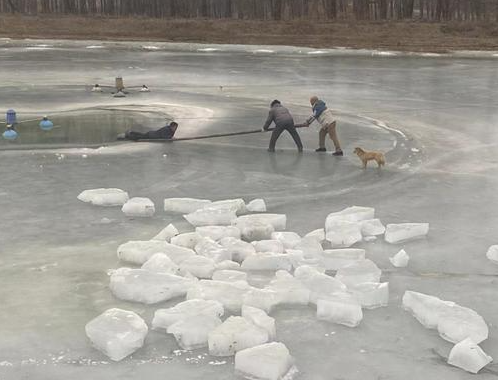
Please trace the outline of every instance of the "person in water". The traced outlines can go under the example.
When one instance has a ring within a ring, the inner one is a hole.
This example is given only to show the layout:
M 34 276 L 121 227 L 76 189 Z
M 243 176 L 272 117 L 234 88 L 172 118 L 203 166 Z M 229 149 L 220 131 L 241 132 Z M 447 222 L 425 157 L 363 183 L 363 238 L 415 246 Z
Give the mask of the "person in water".
M 131 131 L 127 131 L 124 135 L 124 139 L 131 140 L 135 141 L 145 139 L 172 139 L 178 127 L 178 123 L 173 121 L 165 126 L 157 130 L 153 131 L 143 132 Z

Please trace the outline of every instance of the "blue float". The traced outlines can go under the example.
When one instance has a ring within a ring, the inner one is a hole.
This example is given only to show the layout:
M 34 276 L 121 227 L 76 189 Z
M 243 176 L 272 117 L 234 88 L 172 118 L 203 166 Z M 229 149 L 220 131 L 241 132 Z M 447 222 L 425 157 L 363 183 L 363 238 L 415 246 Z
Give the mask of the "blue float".
M 18 133 L 15 130 L 11 129 L 6 129 L 8 130 L 4 131 L 2 135 L 4 139 L 9 140 L 14 140 L 18 137 Z
M 15 110 L 11 109 L 8 109 L 6 113 L 6 124 L 11 125 L 15 125 L 17 122 L 16 118 L 16 114 Z
M 45 116 L 41 122 L 39 124 L 40 128 L 45 131 L 50 131 L 54 126 L 53 122 L 51 121 Z

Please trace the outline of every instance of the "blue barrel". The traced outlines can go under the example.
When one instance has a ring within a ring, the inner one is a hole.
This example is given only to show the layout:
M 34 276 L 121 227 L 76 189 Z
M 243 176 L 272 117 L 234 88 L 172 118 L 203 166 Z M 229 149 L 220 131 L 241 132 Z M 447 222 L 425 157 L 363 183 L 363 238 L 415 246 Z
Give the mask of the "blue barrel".
M 54 126 L 53 122 L 47 119 L 48 118 L 43 118 L 43 119 L 39 124 L 40 128 L 45 131 L 50 131 Z
M 6 124 L 8 124 L 13 125 L 17 123 L 16 116 L 16 114 L 15 110 L 11 109 L 9 109 L 6 113 Z
M 9 129 L 5 131 L 4 131 L 2 135 L 4 139 L 9 140 L 14 140 L 18 137 L 18 133 L 15 130 Z

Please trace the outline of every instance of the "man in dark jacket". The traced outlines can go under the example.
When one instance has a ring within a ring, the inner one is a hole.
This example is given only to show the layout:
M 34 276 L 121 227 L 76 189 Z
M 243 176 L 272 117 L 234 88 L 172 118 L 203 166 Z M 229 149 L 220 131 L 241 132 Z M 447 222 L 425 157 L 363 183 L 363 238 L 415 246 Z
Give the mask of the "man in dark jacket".
M 269 115 L 263 127 L 266 132 L 273 121 L 275 123 L 275 127 L 272 133 L 271 137 L 268 152 L 275 152 L 275 147 L 277 140 L 283 131 L 286 130 L 290 133 L 297 147 L 299 152 L 303 152 L 303 146 L 299 135 L 295 127 L 293 118 L 288 109 L 282 106 L 280 100 L 274 100 L 271 104 Z
M 125 134 L 125 139 L 132 140 L 136 141 L 142 139 L 172 139 L 177 129 L 178 125 L 177 123 L 173 121 L 168 125 L 157 130 L 145 132 L 145 133 L 133 131 L 127 131 Z

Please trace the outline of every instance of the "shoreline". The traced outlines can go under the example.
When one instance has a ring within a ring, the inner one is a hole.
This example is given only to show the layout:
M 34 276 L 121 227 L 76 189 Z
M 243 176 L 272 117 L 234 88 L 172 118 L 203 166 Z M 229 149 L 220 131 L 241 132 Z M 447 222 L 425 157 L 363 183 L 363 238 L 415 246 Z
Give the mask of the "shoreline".
M 31 39 L 36 40 L 58 40 L 116 42 L 137 42 L 235 45 L 296 46 L 312 49 L 342 50 L 347 51 L 375 50 L 405 53 L 428 53 L 445 54 L 461 51 L 498 51 L 498 23 L 435 23 L 411 21 L 401 22 L 357 22 L 342 20 L 331 22 L 291 21 L 203 20 L 193 19 L 179 20 L 134 18 L 88 17 L 62 16 L 29 16 L 0 14 L 0 39 L 9 38 L 13 40 Z

